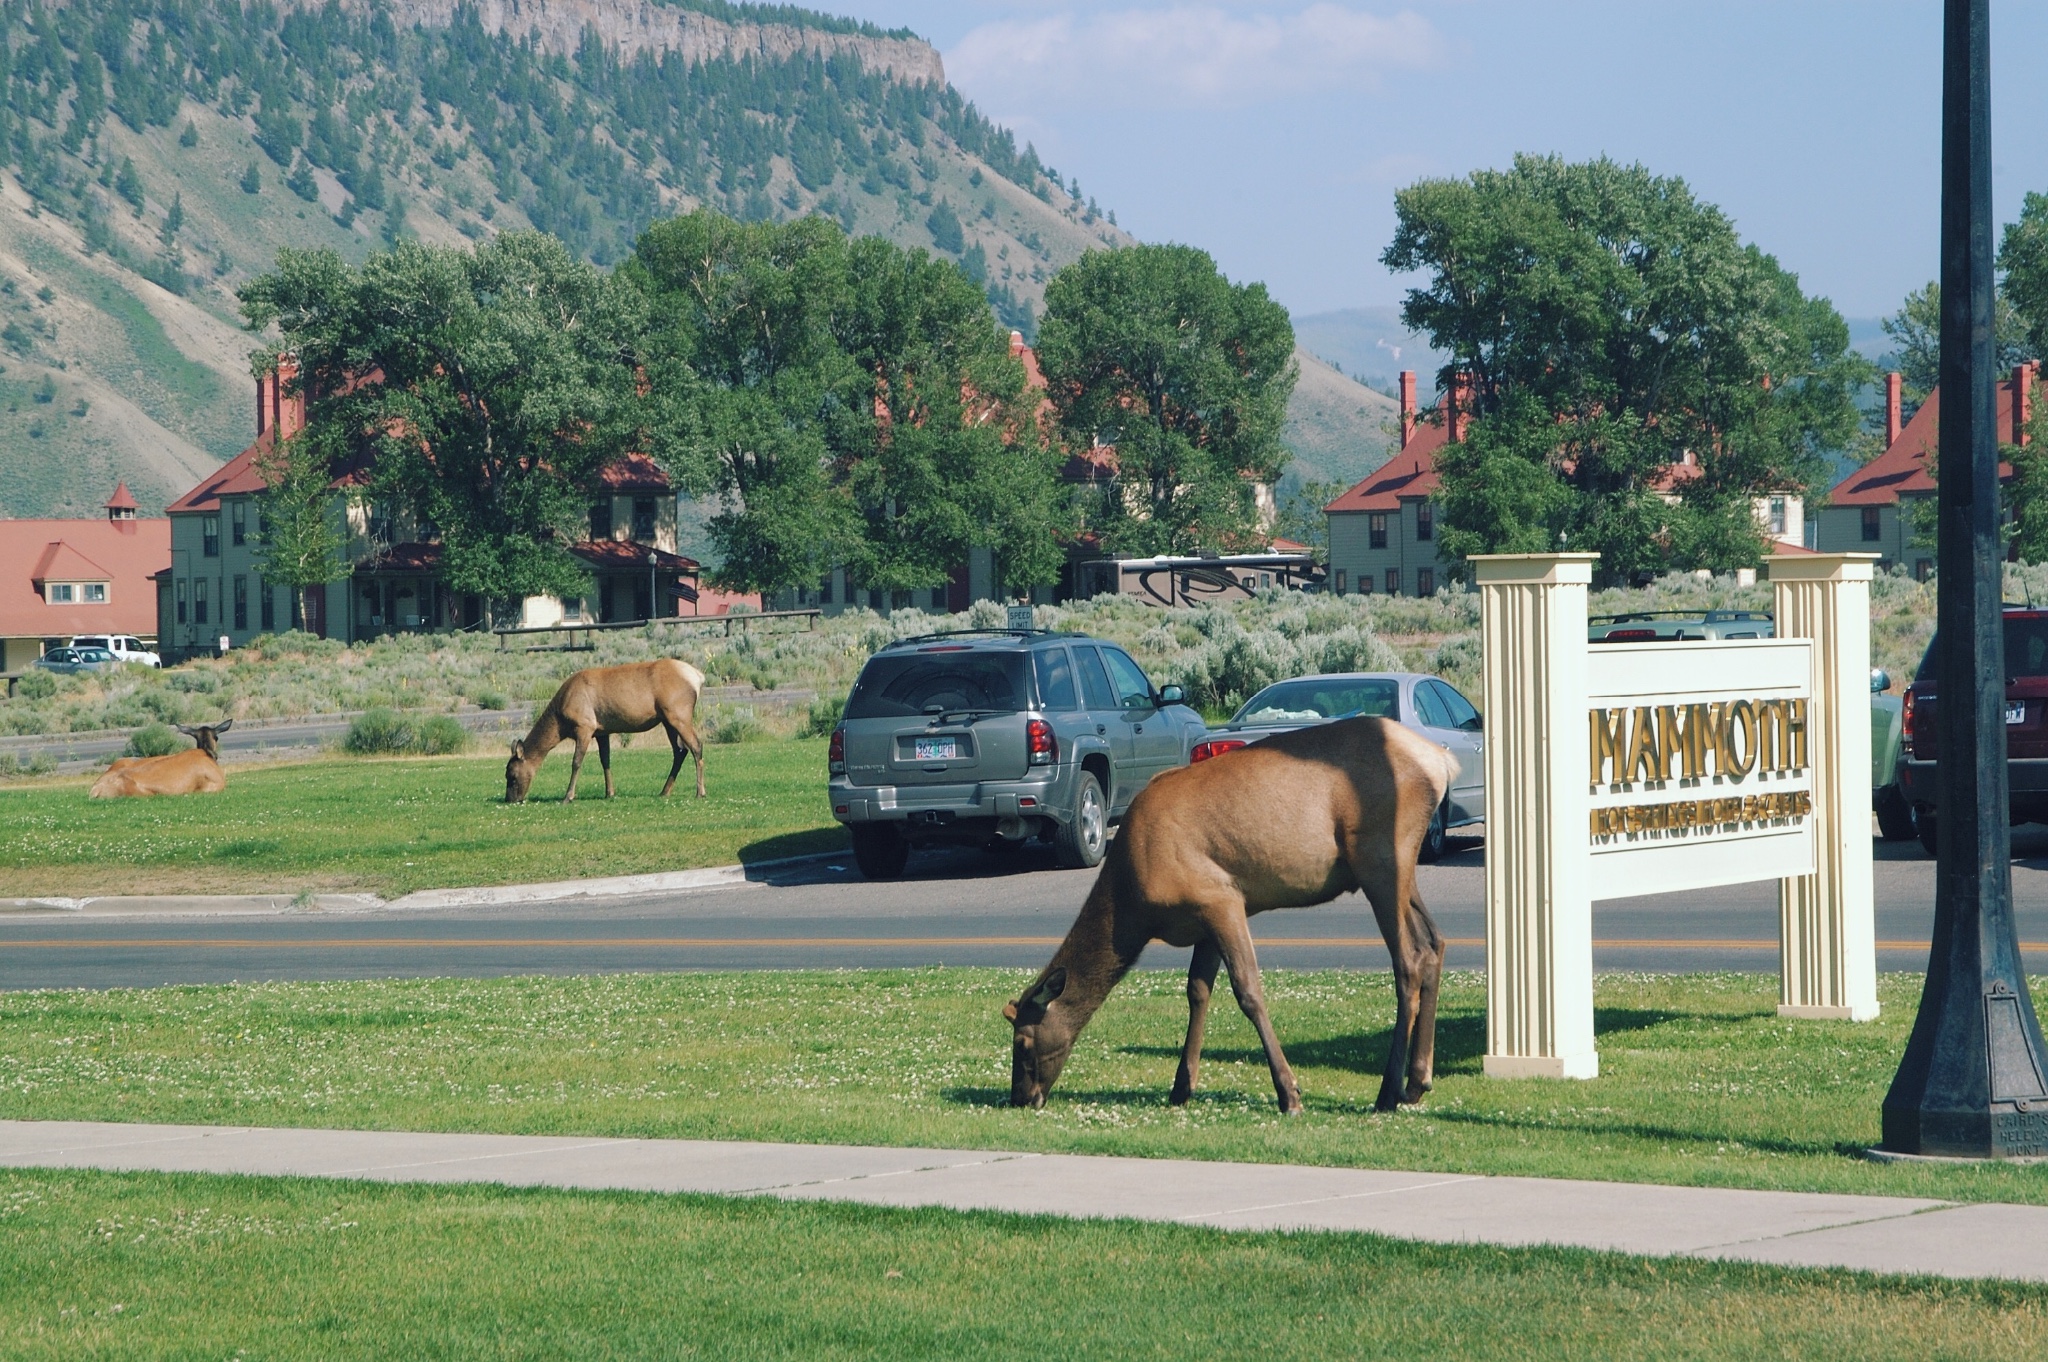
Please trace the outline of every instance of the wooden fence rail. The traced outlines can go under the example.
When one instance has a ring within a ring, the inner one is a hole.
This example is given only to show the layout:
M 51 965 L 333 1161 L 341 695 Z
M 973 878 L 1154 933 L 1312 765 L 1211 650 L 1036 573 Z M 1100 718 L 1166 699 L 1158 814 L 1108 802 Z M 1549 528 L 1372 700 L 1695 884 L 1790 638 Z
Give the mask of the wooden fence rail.
M 513 636 L 555 635 L 564 636 L 564 642 L 527 645 L 526 651 L 583 651 L 595 649 L 595 633 L 648 628 L 652 626 L 722 626 L 725 636 L 730 637 L 736 623 L 746 632 L 754 622 L 790 619 L 803 619 L 805 631 L 814 630 L 823 612 L 816 608 L 790 610 L 734 613 L 721 615 L 681 616 L 607 623 L 585 622 L 567 622 L 555 625 L 495 629 L 501 649 L 509 648 Z M 575 640 L 579 633 L 585 640 L 580 644 Z

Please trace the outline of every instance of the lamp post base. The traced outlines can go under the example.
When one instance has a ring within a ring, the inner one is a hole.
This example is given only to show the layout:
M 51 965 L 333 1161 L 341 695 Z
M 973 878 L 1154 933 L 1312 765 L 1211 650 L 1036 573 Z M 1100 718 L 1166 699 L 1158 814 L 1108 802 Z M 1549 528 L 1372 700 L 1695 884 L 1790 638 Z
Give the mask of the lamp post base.
M 1887 1154 L 1972 1160 L 1991 1159 L 2028 1159 L 2048 1157 L 2048 1102 L 2016 1103 L 1999 1103 L 1985 1110 L 1945 1111 L 1886 1109 L 1883 1114 L 1883 1139 L 1880 1149 Z

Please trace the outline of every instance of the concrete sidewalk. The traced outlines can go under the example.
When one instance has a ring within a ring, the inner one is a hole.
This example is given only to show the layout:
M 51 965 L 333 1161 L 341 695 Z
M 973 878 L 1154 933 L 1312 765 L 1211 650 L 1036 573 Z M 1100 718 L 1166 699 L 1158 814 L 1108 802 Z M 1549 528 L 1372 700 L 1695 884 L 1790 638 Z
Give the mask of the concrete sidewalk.
M 0 1122 L 0 1166 L 345 1178 L 398 1183 L 488 1183 L 519 1187 L 710 1193 L 1185 1223 L 1225 1229 L 1370 1232 L 1425 1241 L 1519 1246 L 1547 1244 L 1624 1252 L 1934 1275 L 2048 1281 L 2048 1207 L 1954 1204 L 1930 1200 L 1267 1165 L 971 1151 L 685 1141 L 42 1122 Z

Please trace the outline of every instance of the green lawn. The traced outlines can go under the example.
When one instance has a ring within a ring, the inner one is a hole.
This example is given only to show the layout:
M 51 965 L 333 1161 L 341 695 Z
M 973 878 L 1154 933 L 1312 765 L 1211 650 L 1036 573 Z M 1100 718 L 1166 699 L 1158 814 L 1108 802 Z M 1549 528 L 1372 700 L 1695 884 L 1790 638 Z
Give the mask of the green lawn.
M 1917 1281 L 1555 1250 L 1424 1246 L 1366 1236 L 1235 1234 L 1192 1228 L 704 1198 L 197 1177 L 0 1171 L 0 1352 L 10 1359 L 135 1358 L 1050 1358 L 1185 1359 L 1255 1350 L 1260 1358 L 1900 1358 L 2026 1356 L 2048 1326 L 2048 1291 L 2031 1287 Z
M 1202 1090 L 1185 1109 L 1165 1105 L 1186 1012 L 1179 976 L 1140 970 L 1115 993 L 1084 1036 L 1045 1109 L 1008 1108 L 1008 1029 L 999 1008 L 1028 979 L 1024 971 L 939 968 L 910 971 L 783 972 L 324 983 L 0 994 L 0 1117 L 652 1136 L 1043 1150 L 1929 1196 L 2048 1203 L 2048 1166 L 1875 1165 L 1856 1156 L 1879 1138 L 1879 1105 L 1903 1047 L 1918 987 L 1912 976 L 1883 977 L 1884 1020 L 1866 1025 L 1778 1020 L 1770 975 L 1600 976 L 1597 995 L 1603 1076 L 1594 1082 L 1488 1080 L 1481 1073 L 1483 986 L 1478 974 L 1454 974 L 1444 992 L 1440 1084 L 1420 1108 L 1387 1115 L 1371 1111 L 1393 1003 L 1385 973 L 1270 971 L 1266 982 L 1278 1031 L 1301 1078 L 1307 1114 L 1280 1119 L 1251 1028 L 1224 997 L 1213 1012 Z
M 707 799 L 697 800 L 690 762 L 667 801 L 656 797 L 672 758 L 658 733 L 613 754 L 618 798 L 606 802 L 595 753 L 587 760 L 576 803 L 563 803 L 571 751 L 565 746 L 542 768 L 526 805 L 504 805 L 503 756 L 384 760 L 334 759 L 261 767 L 228 766 L 228 789 L 218 797 L 88 800 L 88 779 L 0 785 L 0 875 L 10 896 L 347 890 L 392 896 L 423 888 L 516 883 L 660 871 L 769 859 L 843 847 L 844 835 L 830 820 L 824 793 L 824 745 L 821 741 L 769 740 L 706 749 Z

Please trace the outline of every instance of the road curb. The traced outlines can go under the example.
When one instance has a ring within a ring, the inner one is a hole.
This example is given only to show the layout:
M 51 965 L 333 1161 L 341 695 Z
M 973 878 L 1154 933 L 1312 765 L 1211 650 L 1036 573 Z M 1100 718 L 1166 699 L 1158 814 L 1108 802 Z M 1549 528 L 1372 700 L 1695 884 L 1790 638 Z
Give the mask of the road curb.
M 517 885 L 420 890 L 389 901 L 373 894 L 300 894 L 44 897 L 0 899 L 0 916 L 41 914 L 89 917 L 233 917 L 385 912 L 518 905 L 588 898 L 611 898 L 653 893 L 713 890 L 745 885 L 752 873 L 846 857 L 842 851 L 688 870 Z

